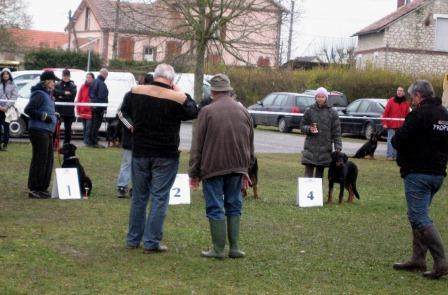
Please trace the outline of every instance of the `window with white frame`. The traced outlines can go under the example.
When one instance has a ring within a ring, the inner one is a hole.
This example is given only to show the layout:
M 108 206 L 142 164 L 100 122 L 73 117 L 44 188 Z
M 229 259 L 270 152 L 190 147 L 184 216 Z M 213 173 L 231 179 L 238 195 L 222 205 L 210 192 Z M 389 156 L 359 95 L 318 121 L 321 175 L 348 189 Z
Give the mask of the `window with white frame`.
M 442 51 L 448 51 L 448 14 L 443 14 L 445 15 L 434 15 L 434 18 L 436 18 L 436 25 L 435 44 L 435 50 Z
M 145 46 L 143 51 L 143 59 L 146 61 L 154 61 L 154 54 L 155 50 L 154 48 L 149 46 Z

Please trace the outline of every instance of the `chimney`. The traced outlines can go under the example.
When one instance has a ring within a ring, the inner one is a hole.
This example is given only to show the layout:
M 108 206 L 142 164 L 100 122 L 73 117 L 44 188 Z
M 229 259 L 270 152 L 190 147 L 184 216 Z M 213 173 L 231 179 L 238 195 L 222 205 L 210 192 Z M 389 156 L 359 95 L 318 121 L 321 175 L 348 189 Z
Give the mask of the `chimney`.
M 403 6 L 411 3 L 413 1 L 409 0 L 397 0 L 397 9 L 398 9 Z

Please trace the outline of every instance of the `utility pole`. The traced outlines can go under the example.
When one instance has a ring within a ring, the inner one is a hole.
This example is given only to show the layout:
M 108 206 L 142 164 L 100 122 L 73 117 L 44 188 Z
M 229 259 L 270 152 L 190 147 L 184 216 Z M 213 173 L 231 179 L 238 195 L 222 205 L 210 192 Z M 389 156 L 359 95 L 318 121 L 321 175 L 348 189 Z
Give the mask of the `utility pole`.
M 68 17 L 69 21 L 68 26 L 68 51 L 72 50 L 71 49 L 71 36 L 72 20 L 72 12 L 73 11 L 69 10 Z
M 294 13 L 295 15 L 294 9 L 295 5 L 295 1 L 291 1 L 291 9 L 290 14 L 291 12 L 290 20 L 290 24 L 288 42 L 287 59 L 287 63 L 291 58 L 291 53 L 292 39 L 294 20 Z
M 117 0 L 116 3 L 115 19 L 114 30 L 113 40 L 112 53 L 112 59 L 117 59 L 118 53 L 117 42 L 118 44 L 118 31 L 120 12 L 120 0 Z

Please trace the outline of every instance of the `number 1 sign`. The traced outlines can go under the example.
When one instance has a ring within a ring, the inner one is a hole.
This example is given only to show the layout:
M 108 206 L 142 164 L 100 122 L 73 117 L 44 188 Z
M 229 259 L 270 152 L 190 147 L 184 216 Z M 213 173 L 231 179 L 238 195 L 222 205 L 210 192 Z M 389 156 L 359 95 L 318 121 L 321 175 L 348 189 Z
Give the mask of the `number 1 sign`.
M 297 206 L 301 207 L 319 207 L 323 206 L 322 178 L 300 178 L 299 176 L 298 181 Z
M 171 205 L 186 204 L 190 204 L 191 202 L 190 194 L 189 179 L 188 174 L 177 174 L 175 181 L 170 191 L 170 197 L 169 204 Z
M 52 198 L 67 199 L 81 199 L 78 176 L 76 168 L 55 168 L 55 177 L 53 185 Z

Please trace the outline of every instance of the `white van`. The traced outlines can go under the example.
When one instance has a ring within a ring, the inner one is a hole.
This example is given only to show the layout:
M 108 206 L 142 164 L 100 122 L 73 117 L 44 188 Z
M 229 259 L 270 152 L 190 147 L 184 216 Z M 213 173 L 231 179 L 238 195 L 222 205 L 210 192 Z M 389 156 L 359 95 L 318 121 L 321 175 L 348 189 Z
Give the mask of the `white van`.
M 109 105 L 105 117 L 106 121 L 110 122 L 115 119 L 117 111 L 121 104 L 125 94 L 134 86 L 137 85 L 134 75 L 132 73 L 124 72 L 109 72 L 108 78 L 105 80 L 109 90 Z M 14 106 L 17 108 L 21 115 L 19 119 L 10 123 L 10 137 L 22 137 L 27 129 L 28 116 L 23 112 L 28 102 L 31 95 L 31 88 L 39 82 L 39 77 L 25 84 L 19 91 L 19 96 Z M 78 93 L 80 88 L 85 81 L 86 72 L 81 70 L 71 71 L 71 78 L 77 87 Z M 82 131 L 82 124 L 75 123 L 73 126 L 73 131 Z M 62 75 L 62 70 L 55 70 L 55 75 L 60 78 Z M 105 123 L 101 130 L 106 131 Z M 95 78 L 100 73 L 94 72 Z M 79 117 L 77 113 L 75 117 Z M 63 123 L 60 127 L 63 128 Z

